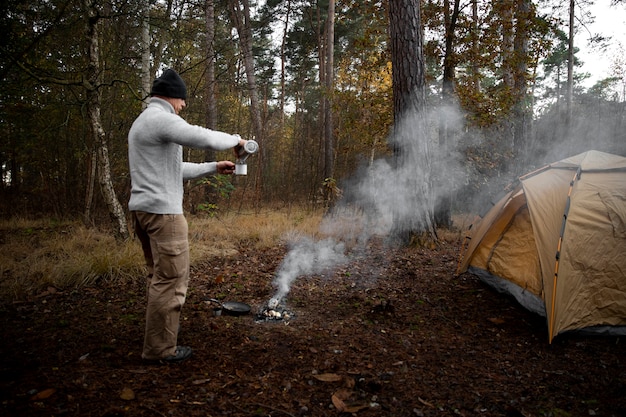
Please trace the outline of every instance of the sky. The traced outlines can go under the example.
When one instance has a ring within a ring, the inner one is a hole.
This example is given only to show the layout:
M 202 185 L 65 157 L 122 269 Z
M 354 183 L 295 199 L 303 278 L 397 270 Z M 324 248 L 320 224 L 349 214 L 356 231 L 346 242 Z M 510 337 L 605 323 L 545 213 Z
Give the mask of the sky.
M 594 5 L 588 7 L 589 11 L 595 18 L 595 22 L 584 27 L 579 27 L 576 45 L 580 50 L 578 57 L 583 62 L 583 66 L 577 71 L 590 73 L 592 77 L 584 83 L 588 88 L 598 81 L 611 76 L 610 70 L 616 54 L 620 53 L 620 45 L 626 51 L 626 4 L 614 6 L 610 6 L 612 0 L 596 0 Z M 592 50 L 588 45 L 587 41 L 591 34 L 589 33 L 612 37 L 611 41 L 606 51 L 602 52 Z

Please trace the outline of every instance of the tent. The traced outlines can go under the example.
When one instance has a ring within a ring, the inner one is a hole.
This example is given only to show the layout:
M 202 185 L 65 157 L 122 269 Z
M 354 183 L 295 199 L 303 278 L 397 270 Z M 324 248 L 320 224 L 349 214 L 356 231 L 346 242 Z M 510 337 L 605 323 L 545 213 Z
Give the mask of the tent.
M 553 163 L 521 177 L 470 230 L 458 268 L 457 274 L 469 271 L 497 290 L 512 295 L 524 308 L 546 317 L 549 343 L 559 334 L 568 331 L 578 331 L 619 335 L 626 335 L 626 158 L 597 151 L 590 151 Z

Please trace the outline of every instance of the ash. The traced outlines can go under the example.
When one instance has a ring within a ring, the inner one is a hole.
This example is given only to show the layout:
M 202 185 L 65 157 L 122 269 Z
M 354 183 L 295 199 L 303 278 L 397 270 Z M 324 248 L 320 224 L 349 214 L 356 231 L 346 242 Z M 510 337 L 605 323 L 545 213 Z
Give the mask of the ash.
M 255 316 L 255 321 L 258 323 L 281 323 L 288 324 L 291 320 L 295 319 L 296 315 L 292 311 L 288 310 L 284 304 L 277 302 L 273 299 L 267 304 L 263 307 L 260 310 Z

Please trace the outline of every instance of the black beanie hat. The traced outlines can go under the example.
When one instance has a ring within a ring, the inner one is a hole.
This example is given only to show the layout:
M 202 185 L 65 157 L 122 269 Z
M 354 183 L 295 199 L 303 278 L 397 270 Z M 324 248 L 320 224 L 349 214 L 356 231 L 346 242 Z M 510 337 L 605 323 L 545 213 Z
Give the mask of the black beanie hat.
M 166 69 L 162 75 L 154 80 L 151 92 L 151 95 L 155 95 L 173 98 L 187 99 L 187 90 L 184 82 L 177 72 L 172 69 Z

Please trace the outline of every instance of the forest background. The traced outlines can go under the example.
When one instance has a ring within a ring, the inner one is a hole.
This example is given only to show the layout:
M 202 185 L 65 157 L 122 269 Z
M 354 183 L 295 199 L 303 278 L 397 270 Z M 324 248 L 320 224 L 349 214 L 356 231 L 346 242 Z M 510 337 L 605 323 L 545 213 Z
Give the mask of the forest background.
M 151 81 L 167 66 L 176 69 L 188 83 L 189 96 L 183 116 L 190 122 L 259 141 L 262 151 L 249 161 L 248 177 L 217 176 L 188 183 L 184 208 L 191 213 L 211 216 L 244 207 L 331 206 L 342 194 L 352 178 L 375 161 L 392 155 L 389 139 L 394 123 L 388 1 L 336 0 L 331 18 L 328 1 L 128 0 L 94 1 L 62 0 L 38 2 L 4 1 L 0 20 L 3 36 L 0 58 L 2 140 L 0 144 L 0 216 L 7 220 L 16 216 L 82 220 L 88 225 L 108 225 L 111 213 L 126 213 L 130 187 L 126 137 L 131 124 L 146 103 Z M 430 178 L 438 200 L 448 205 L 438 225 L 449 225 L 450 213 L 480 210 L 480 204 L 521 174 L 550 162 L 591 149 L 626 155 L 623 124 L 626 83 L 625 57 L 615 55 L 609 77 L 586 89 L 582 84 L 589 74 L 577 72 L 576 45 L 583 42 L 600 51 L 610 40 L 581 30 L 591 17 L 586 12 L 589 2 L 510 0 L 434 0 L 421 2 L 425 73 L 427 136 L 432 154 Z M 217 155 L 200 150 L 185 150 L 185 158 L 192 161 L 232 158 L 229 152 Z M 124 237 L 126 225 L 114 225 L 112 234 Z M 625 8 L 619 0 L 612 7 Z

